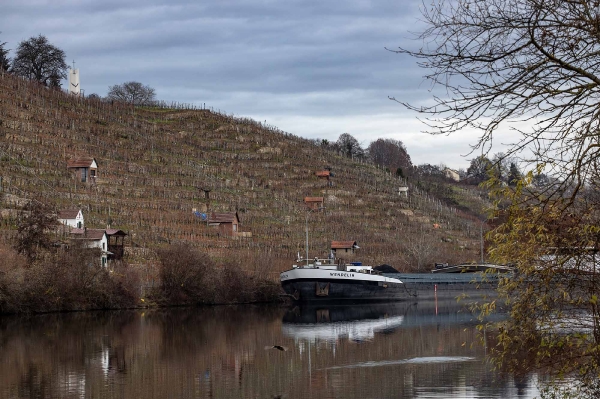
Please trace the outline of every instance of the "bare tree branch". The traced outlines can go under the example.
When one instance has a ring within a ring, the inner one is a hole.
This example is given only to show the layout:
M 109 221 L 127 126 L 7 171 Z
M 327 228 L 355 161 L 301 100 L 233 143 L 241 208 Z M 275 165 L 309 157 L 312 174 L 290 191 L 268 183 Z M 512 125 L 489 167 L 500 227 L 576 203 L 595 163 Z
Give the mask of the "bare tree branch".
M 527 148 L 533 151 L 533 156 L 527 159 L 535 165 L 542 163 L 555 166 L 554 172 L 560 172 L 563 191 L 567 186 L 575 194 L 591 175 L 590 163 L 600 155 L 600 150 L 597 146 L 600 128 L 598 101 L 600 94 L 600 8 L 598 0 L 579 0 L 575 1 L 547 0 L 434 0 L 433 5 L 423 5 L 422 13 L 428 27 L 416 37 L 424 43 L 417 50 L 401 48 L 393 51 L 417 58 L 419 66 L 428 71 L 425 77 L 434 87 L 440 86 L 445 89 L 447 97 L 433 97 L 434 105 L 416 106 L 402 99 L 390 98 L 424 115 L 430 134 L 453 134 L 465 128 L 481 130 L 481 135 L 474 148 L 487 151 L 500 126 L 520 132 L 520 137 L 507 152 L 508 156 Z

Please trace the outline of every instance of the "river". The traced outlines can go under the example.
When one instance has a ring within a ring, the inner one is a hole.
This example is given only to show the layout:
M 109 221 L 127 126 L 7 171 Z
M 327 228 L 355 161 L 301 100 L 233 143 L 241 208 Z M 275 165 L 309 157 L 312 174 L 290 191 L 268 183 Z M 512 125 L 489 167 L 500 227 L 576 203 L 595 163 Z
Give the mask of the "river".
M 377 398 L 532 398 L 540 395 L 535 385 L 541 378 L 534 374 L 518 379 L 497 373 L 486 359 L 487 347 L 493 339 L 477 334 L 477 319 L 462 305 L 453 300 L 362 305 L 298 307 L 263 306 L 230 306 L 74 313 L 0 317 L 0 398 Z

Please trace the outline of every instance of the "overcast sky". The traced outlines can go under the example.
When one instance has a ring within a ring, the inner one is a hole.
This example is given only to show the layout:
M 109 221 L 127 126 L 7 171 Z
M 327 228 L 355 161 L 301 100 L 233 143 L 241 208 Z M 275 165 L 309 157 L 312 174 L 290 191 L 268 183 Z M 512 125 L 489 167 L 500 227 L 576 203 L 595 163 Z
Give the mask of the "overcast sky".
M 414 163 L 444 164 L 454 168 L 468 168 L 469 160 L 479 153 L 468 155 L 477 135 L 464 133 L 447 136 L 431 136 L 420 132 L 425 128 L 414 114 L 387 97 L 418 103 L 430 100 L 429 84 L 421 79 L 425 72 L 416 66 L 415 60 L 384 50 L 401 46 L 418 46 L 411 33 L 419 30 L 420 0 L 347 0 L 342 2 L 321 0 L 212 0 L 3 0 L 0 15 L 0 42 L 7 42 L 6 48 L 13 49 L 23 40 L 42 33 L 53 44 L 65 51 L 69 64 L 73 61 L 80 72 L 81 86 L 86 95 L 93 93 L 105 96 L 109 86 L 133 80 L 156 88 L 157 99 L 207 105 L 233 115 L 254 118 L 301 137 L 335 140 L 343 133 L 350 133 L 366 148 L 370 142 L 380 138 L 392 138 L 404 142 Z

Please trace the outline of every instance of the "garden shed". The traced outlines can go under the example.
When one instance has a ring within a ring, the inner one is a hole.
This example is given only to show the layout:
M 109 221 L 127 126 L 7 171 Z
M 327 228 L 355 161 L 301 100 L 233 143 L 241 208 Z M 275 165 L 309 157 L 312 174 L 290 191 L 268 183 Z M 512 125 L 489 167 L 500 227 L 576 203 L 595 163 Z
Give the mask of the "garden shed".
M 359 248 L 356 241 L 331 241 L 331 250 L 336 257 L 345 258 L 351 258 L 355 253 L 355 249 Z
M 95 159 L 96 158 L 85 157 L 81 158 L 72 159 L 67 162 L 67 168 L 72 171 L 81 182 L 96 183 L 98 165 Z
M 324 197 L 305 197 L 304 199 L 304 203 L 312 210 L 320 210 L 320 208 L 323 208 L 324 201 Z
M 226 235 L 234 236 L 238 234 L 239 228 L 240 220 L 237 212 L 221 213 L 213 213 L 208 217 L 208 225 L 216 228 L 222 233 Z

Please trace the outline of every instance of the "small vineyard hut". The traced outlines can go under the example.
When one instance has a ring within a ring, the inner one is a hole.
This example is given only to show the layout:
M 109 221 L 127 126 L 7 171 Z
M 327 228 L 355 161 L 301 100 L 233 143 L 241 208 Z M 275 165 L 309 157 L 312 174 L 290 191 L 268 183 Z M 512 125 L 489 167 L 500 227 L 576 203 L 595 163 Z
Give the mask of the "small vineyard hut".
M 73 159 L 67 162 L 67 168 L 75 173 L 77 177 L 82 182 L 96 183 L 97 172 L 98 166 L 95 158 L 76 158 L 78 159 Z
M 324 198 L 322 197 L 305 197 L 304 199 L 304 203 L 313 211 L 317 210 L 321 210 L 323 207 L 324 202 Z
M 336 258 L 341 258 L 348 259 L 353 257 L 355 253 L 355 249 L 359 248 L 356 241 L 332 241 L 331 246 L 331 250 L 334 254 Z
M 239 228 L 240 221 L 237 212 L 225 213 L 215 213 L 213 212 L 210 216 L 208 220 L 208 225 L 218 229 L 221 233 L 226 235 L 233 236 L 237 235 Z

